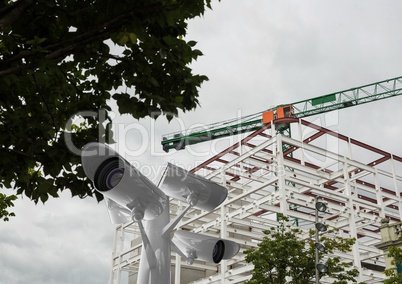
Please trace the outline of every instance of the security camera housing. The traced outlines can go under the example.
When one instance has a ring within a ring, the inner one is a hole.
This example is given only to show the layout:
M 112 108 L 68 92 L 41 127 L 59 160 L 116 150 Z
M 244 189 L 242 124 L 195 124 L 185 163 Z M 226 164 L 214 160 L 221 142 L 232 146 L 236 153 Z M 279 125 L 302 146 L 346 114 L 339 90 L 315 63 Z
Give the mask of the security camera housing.
M 98 143 L 88 143 L 82 150 L 81 158 L 84 170 L 86 174 L 94 183 L 95 189 L 113 202 L 106 200 L 111 218 L 112 222 L 116 221 L 119 222 L 125 219 L 123 217 L 129 214 L 132 219 L 137 221 L 142 219 L 149 220 L 154 219 L 160 215 L 166 206 L 167 200 L 167 196 L 147 178 L 115 151 L 106 145 Z
M 226 188 L 216 183 L 194 174 L 170 163 L 169 163 L 165 171 L 160 184 L 160 188 L 169 196 L 182 201 L 186 202 L 199 209 L 211 212 L 225 200 L 228 193 Z
M 196 259 L 202 260 L 202 261 L 218 263 L 223 259 L 229 259 L 236 255 L 239 251 L 240 247 L 237 243 L 227 240 L 204 235 L 191 232 L 187 231 L 175 231 L 172 241 L 174 245 L 179 251 L 175 251 L 178 253 L 185 256 L 190 264 Z

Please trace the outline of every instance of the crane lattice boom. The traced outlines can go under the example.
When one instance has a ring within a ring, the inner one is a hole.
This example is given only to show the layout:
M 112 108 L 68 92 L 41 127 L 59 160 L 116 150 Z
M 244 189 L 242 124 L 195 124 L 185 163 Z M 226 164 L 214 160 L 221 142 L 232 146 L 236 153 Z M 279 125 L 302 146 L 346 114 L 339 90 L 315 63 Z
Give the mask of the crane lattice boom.
M 162 142 L 163 149 L 167 152 L 171 149 L 181 150 L 185 148 L 185 146 L 229 136 L 257 130 L 273 120 L 285 117 L 294 117 L 301 118 L 354 106 L 402 95 L 402 76 L 346 90 L 288 104 L 280 105 L 255 114 L 212 124 L 197 128 L 177 132 L 164 135 Z

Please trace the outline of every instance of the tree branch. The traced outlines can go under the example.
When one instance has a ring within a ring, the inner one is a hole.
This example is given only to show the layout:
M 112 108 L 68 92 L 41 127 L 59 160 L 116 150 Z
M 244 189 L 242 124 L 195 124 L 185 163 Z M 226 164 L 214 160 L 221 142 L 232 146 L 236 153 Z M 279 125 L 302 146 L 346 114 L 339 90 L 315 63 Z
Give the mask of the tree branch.
M 36 158 L 30 154 L 28 154 L 24 152 L 18 151 L 14 149 L 6 148 L 3 147 L 0 149 L 9 153 L 12 153 L 24 156 L 25 157 L 32 158 Z
M 59 128 L 57 126 L 54 118 L 50 110 L 49 106 L 47 102 L 42 94 L 42 92 L 37 83 L 36 78 L 34 73 L 33 72 L 32 76 L 36 87 L 38 91 L 39 96 L 41 97 L 43 102 L 44 102 L 46 109 L 49 114 L 51 119 L 56 132 L 57 133 Z
M 74 49 L 78 45 L 89 42 L 95 39 L 101 38 L 106 35 L 108 35 L 113 32 L 119 29 L 120 26 L 113 27 L 111 26 L 119 22 L 124 22 L 124 20 L 131 16 L 135 14 L 147 12 L 158 9 L 163 7 L 163 4 L 157 3 L 129 10 L 125 13 L 113 17 L 107 21 L 96 26 L 91 28 L 89 31 L 79 35 L 67 41 L 48 46 L 47 45 L 46 49 L 62 48 L 59 50 L 57 50 L 46 57 L 53 58 L 59 54 L 63 54 L 62 50 Z
M 104 39 L 113 32 L 120 29 L 119 25 L 111 27 L 117 23 L 122 22 L 126 19 L 134 14 L 148 12 L 163 7 L 163 5 L 159 3 L 150 5 L 133 9 L 132 9 L 118 16 L 116 16 L 105 22 L 93 27 L 88 31 L 76 36 L 74 38 L 44 47 L 44 49 L 50 50 L 51 52 L 45 56 L 45 59 L 51 60 L 59 58 L 64 58 L 73 53 L 73 50 L 82 45 L 91 42 L 95 40 Z M 20 71 L 35 67 L 41 61 L 39 60 L 17 66 L 14 66 L 0 71 L 0 77 L 5 76 Z M 24 55 L 20 54 L 5 60 L 1 63 L 8 63 L 17 59 L 26 58 L 35 55 L 35 51 Z M 35 1 L 33 0 L 23 0 L 26 1 Z
M 35 2 L 35 0 L 19 0 L 7 7 L 0 11 L 0 31 L 2 31 L 7 27 L 11 26 L 17 19 L 21 17 L 22 13 L 24 12 L 26 8 Z

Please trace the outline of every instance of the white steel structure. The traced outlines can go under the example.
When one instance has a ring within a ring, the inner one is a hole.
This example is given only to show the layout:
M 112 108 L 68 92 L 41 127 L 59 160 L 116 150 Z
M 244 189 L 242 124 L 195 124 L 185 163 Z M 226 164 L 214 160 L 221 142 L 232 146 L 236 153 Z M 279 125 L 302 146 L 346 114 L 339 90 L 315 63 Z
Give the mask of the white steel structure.
M 314 227 L 315 217 L 315 198 L 326 203 L 328 210 L 324 213 L 320 213 L 320 221 L 333 228 L 343 237 L 351 237 L 357 239 L 352 252 L 341 256 L 360 271 L 358 282 L 373 283 L 383 283 L 385 277 L 381 272 L 385 267 L 383 253 L 374 246 L 380 243 L 380 225 L 383 218 L 400 222 L 402 214 L 401 194 L 402 184 L 402 158 L 306 121 L 295 118 L 283 118 L 270 123 L 193 169 L 194 172 L 227 187 L 229 191 L 228 199 L 214 211 L 210 213 L 194 209 L 190 210 L 180 223 L 178 228 L 235 241 L 241 245 L 240 253 L 232 259 L 216 265 L 197 261 L 190 267 L 176 254 L 172 254 L 172 283 L 243 283 L 251 277 L 253 266 L 245 262 L 242 251 L 251 247 L 257 247 L 257 243 L 264 237 L 263 231 L 277 225 L 276 214 L 281 213 L 294 220 L 294 225 L 306 230 Z M 117 227 L 116 232 L 110 283 L 121 283 L 121 271 L 128 271 L 132 277 L 129 283 L 136 283 L 141 244 L 139 231 L 135 223 L 129 223 Z M 289 125 L 292 132 L 292 138 L 277 132 L 284 125 Z M 182 210 L 183 205 L 176 202 L 171 205 L 171 214 L 175 215 Z M 323 277 L 320 283 L 333 283 L 331 279 Z

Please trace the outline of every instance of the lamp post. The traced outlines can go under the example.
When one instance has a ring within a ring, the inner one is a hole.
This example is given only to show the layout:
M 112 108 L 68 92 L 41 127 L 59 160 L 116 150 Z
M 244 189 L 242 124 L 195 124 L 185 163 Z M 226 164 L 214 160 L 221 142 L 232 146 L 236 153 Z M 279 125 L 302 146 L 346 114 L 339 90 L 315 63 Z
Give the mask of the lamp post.
M 325 246 L 324 244 L 319 242 L 319 232 L 323 232 L 327 231 L 327 226 L 319 221 L 319 212 L 325 212 L 327 208 L 327 206 L 322 202 L 318 201 L 317 196 L 315 199 L 315 255 L 315 284 L 319 284 L 320 273 L 326 273 L 328 272 L 328 268 L 325 264 L 320 262 L 319 256 L 320 252 L 325 252 Z

